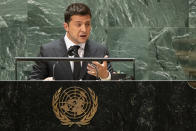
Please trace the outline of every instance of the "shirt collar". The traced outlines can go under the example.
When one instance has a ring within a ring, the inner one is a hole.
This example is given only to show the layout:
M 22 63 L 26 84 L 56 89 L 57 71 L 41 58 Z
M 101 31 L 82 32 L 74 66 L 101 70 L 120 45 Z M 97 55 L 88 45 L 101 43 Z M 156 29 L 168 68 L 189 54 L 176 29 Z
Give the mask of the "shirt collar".
M 85 47 L 85 43 L 76 44 L 70 40 L 67 36 L 67 34 L 66 32 L 64 39 L 67 49 L 68 49 L 72 46 L 77 45 L 79 45 L 81 49 L 84 49 Z

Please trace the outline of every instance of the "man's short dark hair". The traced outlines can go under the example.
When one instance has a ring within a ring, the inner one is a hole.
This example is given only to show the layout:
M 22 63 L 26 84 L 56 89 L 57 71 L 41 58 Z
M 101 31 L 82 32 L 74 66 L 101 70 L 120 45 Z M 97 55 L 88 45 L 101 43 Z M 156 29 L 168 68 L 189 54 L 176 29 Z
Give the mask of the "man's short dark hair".
M 71 20 L 71 16 L 76 15 L 80 15 L 84 16 L 85 15 L 89 15 L 91 18 L 91 12 L 88 6 L 82 3 L 74 3 L 70 5 L 69 5 L 65 11 L 64 15 L 64 19 L 66 23 L 69 23 Z

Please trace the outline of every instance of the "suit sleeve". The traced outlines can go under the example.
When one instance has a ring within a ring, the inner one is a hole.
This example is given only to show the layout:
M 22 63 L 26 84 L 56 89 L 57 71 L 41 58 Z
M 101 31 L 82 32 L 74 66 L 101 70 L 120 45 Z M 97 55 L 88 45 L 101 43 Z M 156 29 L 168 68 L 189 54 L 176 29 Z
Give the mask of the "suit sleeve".
M 47 62 L 40 61 L 36 61 L 35 64 L 34 66 L 33 64 L 33 69 L 29 77 L 30 80 L 42 80 L 46 78 L 46 76 L 47 78 L 49 74 L 48 71 L 48 66 Z M 39 53 L 38 57 L 45 57 L 44 54 L 44 50 L 42 46 L 41 45 L 40 51 L 40 55 Z

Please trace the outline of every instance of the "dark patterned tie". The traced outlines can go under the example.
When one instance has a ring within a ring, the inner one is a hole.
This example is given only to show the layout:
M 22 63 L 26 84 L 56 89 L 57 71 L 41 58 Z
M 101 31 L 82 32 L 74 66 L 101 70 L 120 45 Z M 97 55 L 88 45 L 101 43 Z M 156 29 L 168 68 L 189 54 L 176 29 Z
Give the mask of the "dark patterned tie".
M 80 78 L 81 66 L 80 61 L 74 61 L 74 64 L 73 77 L 74 80 L 79 80 Z M 80 47 L 81 46 L 76 45 L 75 46 L 71 46 L 69 50 L 72 50 L 70 51 L 71 53 L 70 52 L 71 56 L 78 57 L 79 57 L 78 50 Z

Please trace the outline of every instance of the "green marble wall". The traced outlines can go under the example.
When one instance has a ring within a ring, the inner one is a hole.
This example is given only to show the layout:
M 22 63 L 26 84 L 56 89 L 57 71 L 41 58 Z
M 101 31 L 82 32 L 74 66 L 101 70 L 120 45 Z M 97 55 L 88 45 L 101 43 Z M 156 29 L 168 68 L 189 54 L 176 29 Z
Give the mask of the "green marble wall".
M 141 80 L 171 80 L 196 79 L 196 9 L 196 0 L 1 0 L 0 3 L 0 80 L 14 80 L 14 57 L 19 56 L 37 56 L 40 45 L 44 44 L 60 37 L 65 34 L 63 27 L 63 16 L 65 8 L 72 2 L 81 2 L 86 4 L 91 8 L 93 16 L 92 21 L 92 27 L 91 38 L 105 45 L 109 48 L 111 57 L 136 57 L 136 79 Z M 24 62 L 19 65 L 19 79 L 25 79 L 31 69 L 32 62 Z M 113 63 L 114 69 L 131 74 L 131 64 L 123 63 Z

